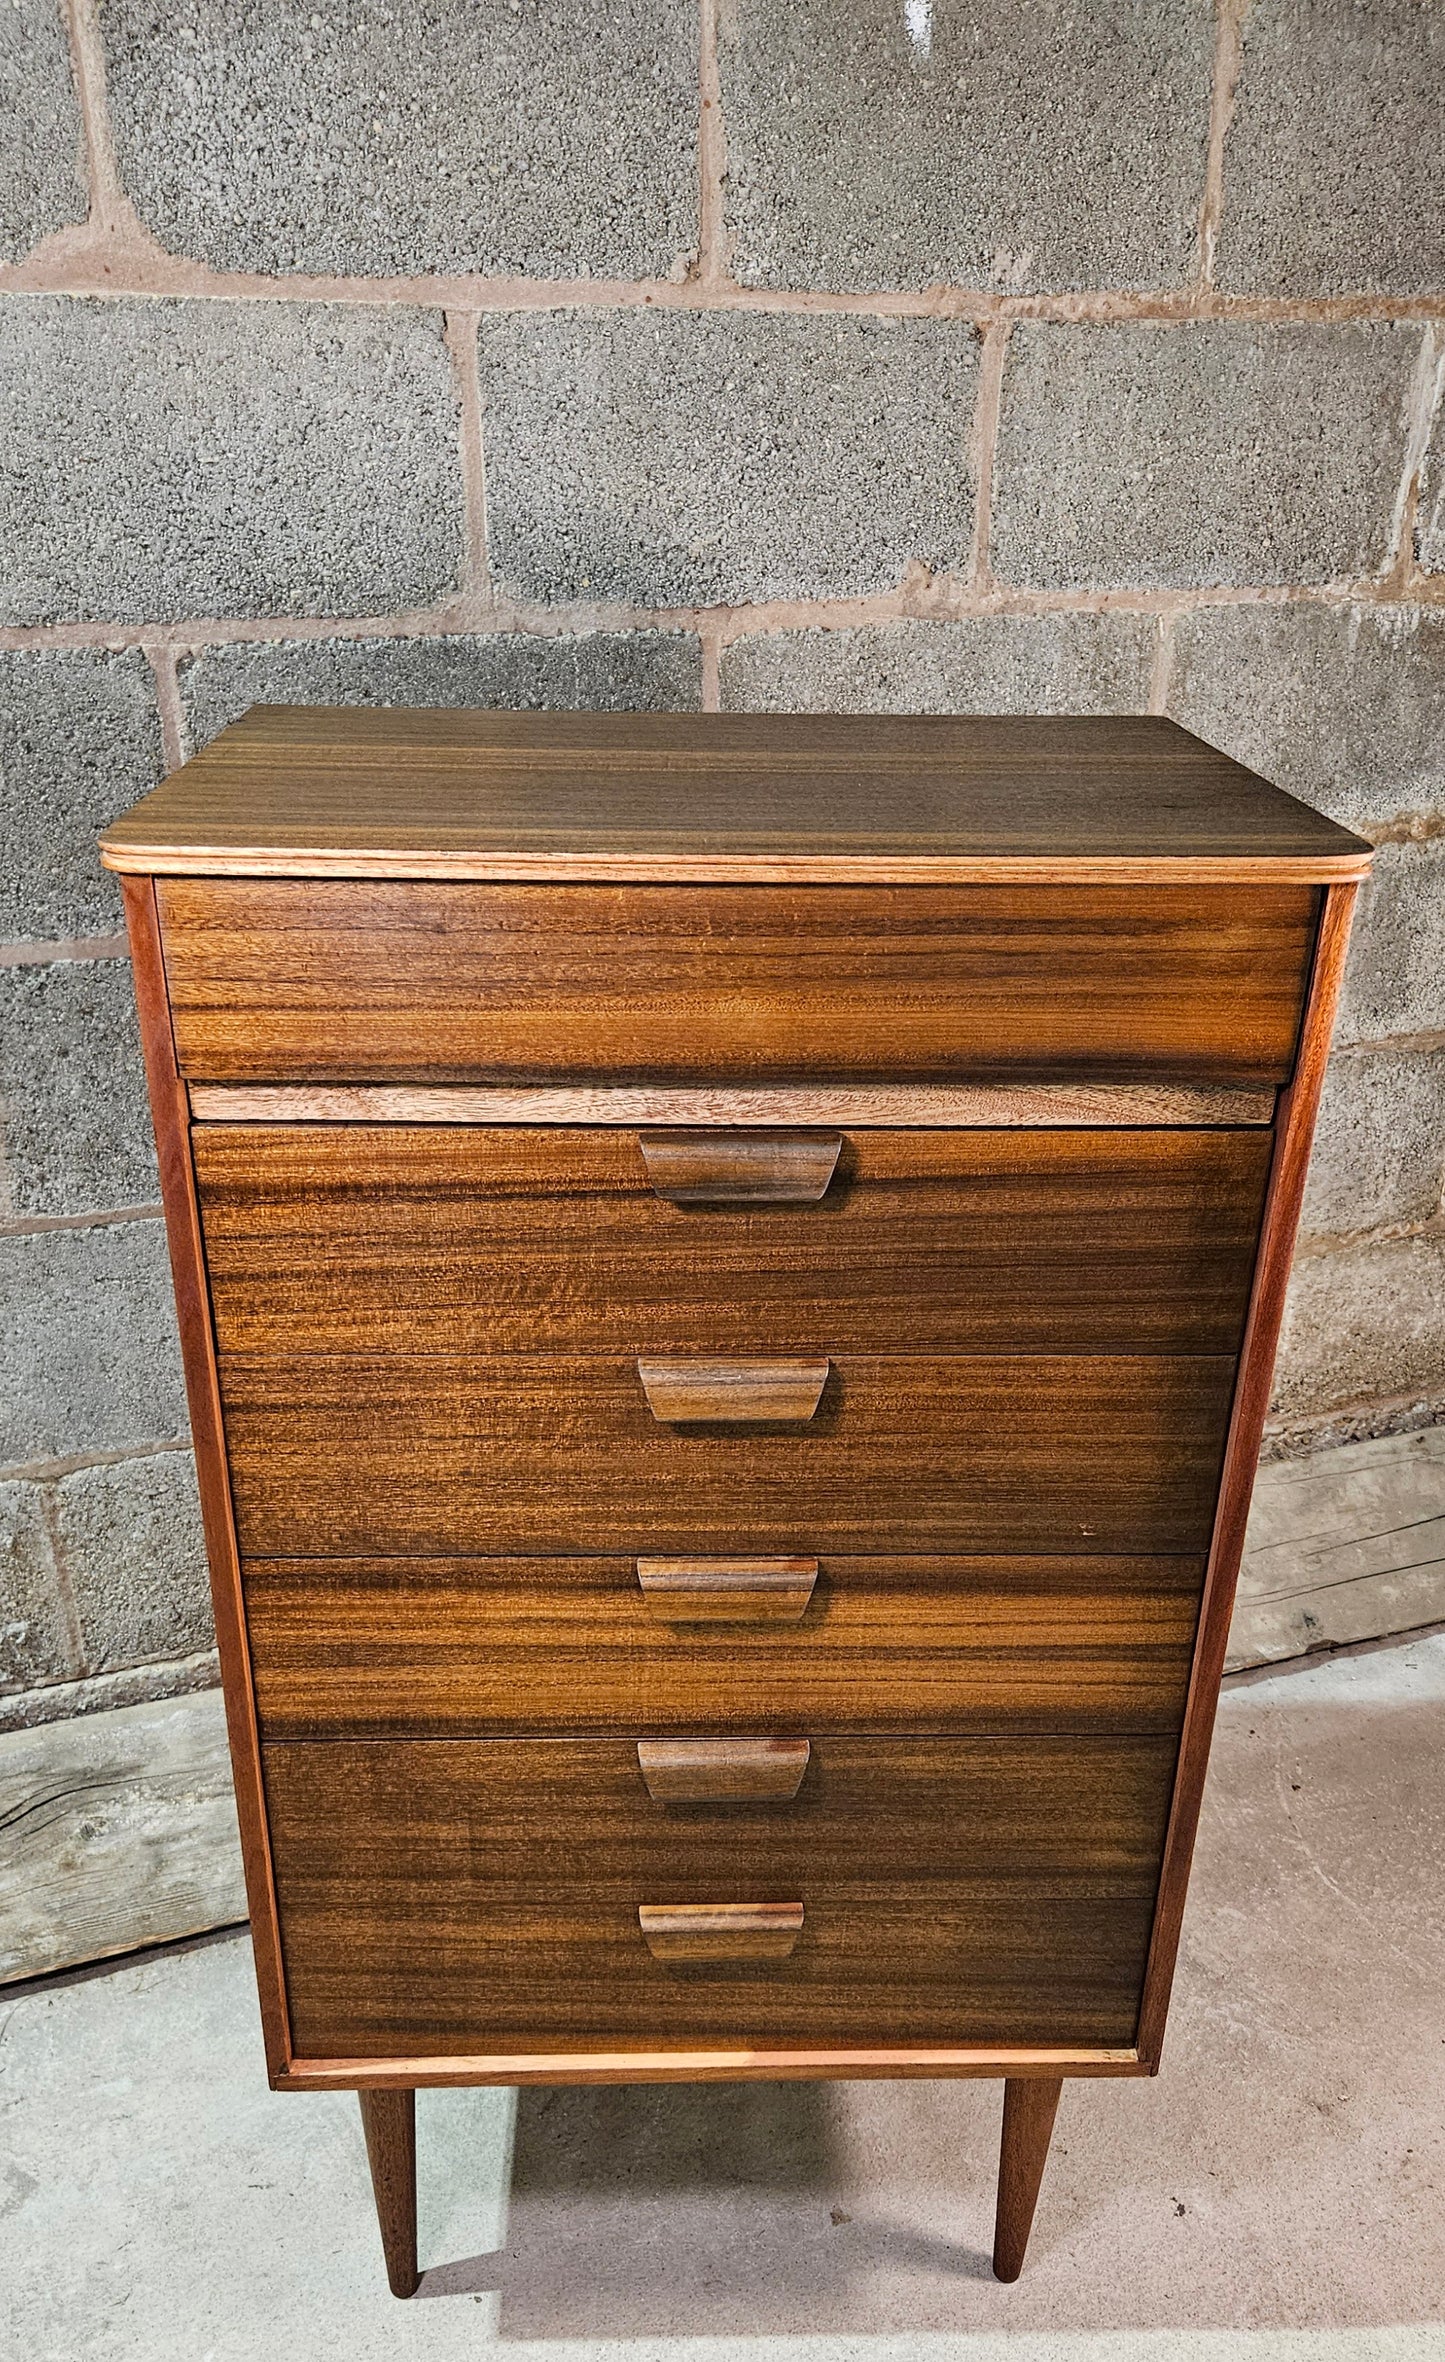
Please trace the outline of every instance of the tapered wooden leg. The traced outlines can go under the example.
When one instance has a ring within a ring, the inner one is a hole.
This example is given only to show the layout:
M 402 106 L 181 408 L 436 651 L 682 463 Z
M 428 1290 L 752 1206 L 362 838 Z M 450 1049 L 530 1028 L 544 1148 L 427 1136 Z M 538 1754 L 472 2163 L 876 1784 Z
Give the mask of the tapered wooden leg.
M 1062 2086 L 1062 2079 L 1007 2079 L 1005 2087 L 993 2262 L 994 2277 L 1003 2282 L 1015 2282 L 1021 2273 Z
M 390 2289 L 396 2297 L 411 2297 L 418 2286 L 415 2119 L 415 2092 L 408 2090 L 360 2091 L 359 2098 L 372 2182 Z

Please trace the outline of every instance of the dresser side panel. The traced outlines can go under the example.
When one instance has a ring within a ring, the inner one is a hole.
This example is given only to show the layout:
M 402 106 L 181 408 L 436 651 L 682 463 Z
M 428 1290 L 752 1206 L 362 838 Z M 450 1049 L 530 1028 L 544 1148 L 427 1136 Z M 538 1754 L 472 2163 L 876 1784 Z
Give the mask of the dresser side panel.
M 158 1161 L 210 1577 L 267 2063 L 273 2079 L 286 2072 L 291 2054 L 289 2019 L 278 1931 L 274 1880 L 210 1301 L 190 1145 L 187 1095 L 177 1070 L 153 882 L 128 875 L 121 880 Z
M 1347 883 L 1329 888 L 1321 915 L 1295 1071 L 1277 1106 L 1274 1151 L 1245 1337 L 1237 1371 L 1149 1959 L 1137 2037 L 1140 2055 L 1153 2072 L 1159 2064 L 1238 1575 L 1311 1149 L 1358 889 Z

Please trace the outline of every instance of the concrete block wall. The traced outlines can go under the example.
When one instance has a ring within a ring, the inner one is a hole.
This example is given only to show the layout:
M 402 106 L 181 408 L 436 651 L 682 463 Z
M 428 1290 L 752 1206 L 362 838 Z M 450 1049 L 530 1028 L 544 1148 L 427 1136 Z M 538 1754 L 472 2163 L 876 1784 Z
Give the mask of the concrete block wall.
M 1016 0 L 609 0 L 277 0 L 245 12 L 217 0 L 14 0 L 0 14 L 0 789 L 6 1363 L 0 1395 L 0 1721 L 36 1721 L 212 1680 L 192 1475 L 116 894 L 92 852 L 98 827 L 256 698 L 687 708 L 1169 711 L 1382 846 L 1351 969 L 1279 1379 L 1274 1449 L 1425 1424 L 1445 1402 L 1445 422 L 1445 10 L 1413 0 Z

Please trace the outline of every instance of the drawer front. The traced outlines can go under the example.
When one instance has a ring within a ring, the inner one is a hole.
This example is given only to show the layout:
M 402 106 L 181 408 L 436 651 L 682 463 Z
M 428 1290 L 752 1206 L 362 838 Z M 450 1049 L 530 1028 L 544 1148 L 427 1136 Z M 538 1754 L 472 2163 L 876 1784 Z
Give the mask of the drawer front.
M 587 2043 L 658 2048 L 770 2043 L 1129 2044 L 1134 2036 L 1174 1764 L 1172 1739 L 818 1739 L 794 1801 L 774 1806 L 665 1806 L 647 1794 L 634 1744 L 576 1739 L 267 1746 L 263 1758 L 294 2045 L 303 2057 L 465 2055 L 505 2049 L 564 2050 Z M 639 1927 L 639 1906 L 802 1904 L 802 1923 L 785 1958 L 677 1965 L 653 1957 Z
M 1233 1353 L 1239 1345 L 1272 1142 L 1268 1131 L 862 1131 L 842 1138 L 834 1174 L 817 1203 L 672 1203 L 650 1184 L 641 1135 L 621 1129 L 198 1125 L 193 1140 L 218 1338 L 224 1350 L 251 1354 L 441 1350 L 456 1353 L 789 1352 L 800 1337 L 828 1353 L 946 1351 Z
M 1291 1067 L 1317 910 L 1316 889 L 541 886 L 162 878 L 157 887 L 177 1052 L 183 1074 L 202 1080 L 698 1080 L 741 1082 L 1148 1075 L 1264 1083 L 1283 1081 Z
M 943 1731 L 1176 1732 L 1181 1720 L 1204 1563 L 1200 1558 L 825 1559 L 800 1570 L 805 1603 L 794 1621 L 770 1615 L 771 1599 L 739 1582 L 723 1598 L 728 1620 L 689 1620 L 720 1605 L 717 1587 L 699 1601 L 684 1589 L 643 1591 L 635 1559 L 383 1560 L 252 1559 L 244 1568 L 244 1586 L 259 1723 L 265 1739 L 451 1737 L 560 1731 Z
M 533 1357 L 396 1356 L 223 1357 L 220 1370 L 240 1545 L 246 1556 L 707 1552 L 1194 1553 L 1207 1546 L 1233 1376 L 1229 1358 L 995 1356 L 845 1358 L 829 1368 L 817 1413 L 804 1424 L 787 1426 L 665 1425 L 650 1412 L 634 1360 Z

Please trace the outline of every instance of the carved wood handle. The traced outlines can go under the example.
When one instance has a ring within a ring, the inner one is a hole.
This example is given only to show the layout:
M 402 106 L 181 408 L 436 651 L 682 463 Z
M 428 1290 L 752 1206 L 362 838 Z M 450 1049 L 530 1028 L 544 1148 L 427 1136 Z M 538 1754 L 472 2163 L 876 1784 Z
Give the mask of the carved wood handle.
M 817 1581 L 818 1563 L 816 1557 L 769 1560 L 716 1560 L 638 1559 L 637 1576 L 648 1607 L 659 1620 L 669 1624 L 714 1623 L 797 1623 L 805 1612 Z
M 747 1961 L 784 1959 L 792 1953 L 805 1916 L 802 1902 L 659 1905 L 639 1904 L 638 1917 L 643 1937 L 655 1959 L 673 1962 Z
M 760 1204 L 818 1202 L 829 1188 L 842 1146 L 842 1134 L 715 1130 L 641 1132 L 638 1141 L 654 1193 L 676 1204 L 707 1203 Z
M 826 1357 L 792 1360 L 656 1359 L 639 1357 L 637 1367 L 654 1418 L 664 1423 L 729 1422 L 807 1422 L 816 1411 L 831 1364 Z
M 805 1738 L 740 1738 L 724 1736 L 637 1742 L 637 1756 L 649 1796 L 662 1803 L 787 1803 L 795 1798 L 810 1760 L 810 1742 Z

